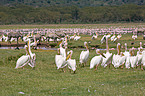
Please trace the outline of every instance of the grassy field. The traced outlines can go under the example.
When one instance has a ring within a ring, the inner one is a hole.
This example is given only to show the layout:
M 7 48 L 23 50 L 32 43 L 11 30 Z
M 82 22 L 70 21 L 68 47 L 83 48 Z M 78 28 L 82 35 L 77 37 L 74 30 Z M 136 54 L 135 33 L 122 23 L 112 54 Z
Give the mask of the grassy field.
M 89 63 L 92 57 L 96 55 L 95 50 L 91 50 L 90 53 L 90 57 L 87 63 L 87 66 L 83 68 L 78 66 L 79 62 L 79 55 L 81 51 L 82 50 L 73 49 L 74 52 L 72 58 L 76 59 L 77 63 L 77 69 L 76 74 L 70 73 L 68 69 L 65 74 L 62 70 L 57 70 L 54 62 L 54 58 L 57 53 L 56 51 L 46 50 L 33 50 L 34 54 L 35 52 L 37 57 L 36 63 L 36 67 L 35 69 L 31 69 L 31 67 L 26 65 L 24 69 L 14 69 L 16 64 L 17 59 L 22 55 L 26 53 L 24 50 L 6 50 L 1 49 L 0 52 L 0 74 L 1 72 L 0 79 L 1 77 L 0 84 L 0 92 L 1 96 L 15 96 L 22 95 L 18 92 L 24 92 L 24 96 L 61 96 L 75 95 L 86 96 L 100 96 L 104 95 L 111 96 L 141 96 L 145 95 L 145 84 L 144 71 L 141 71 L 139 67 L 136 69 L 115 69 L 112 65 L 111 68 L 104 68 L 100 66 L 99 67 L 97 71 L 89 69 Z M 114 53 L 116 52 L 112 51 L 110 52 Z
M 39 25 L 2 25 L 1 24 L 0 29 L 25 29 L 40 28 L 105 28 L 116 27 L 114 28 L 118 27 L 131 28 L 136 27 L 140 28 L 145 27 L 145 23 L 115 23 L 113 24 L 53 24 Z
M 90 54 L 88 62 L 86 67 L 80 67 L 79 64 L 79 56 L 82 50 L 78 49 L 78 46 L 83 46 L 83 41 L 91 42 L 89 46 L 90 49 L 95 46 L 98 45 L 100 46 L 97 48 L 105 48 L 105 44 L 101 45 L 100 40 L 103 36 L 99 36 L 96 40 L 91 40 L 91 36 L 84 35 L 80 35 L 83 37 L 78 41 L 72 41 L 68 42 L 69 46 L 68 45 L 70 51 L 72 47 L 73 52 L 72 59 L 76 59 L 77 63 L 77 67 L 76 74 L 70 73 L 68 69 L 68 67 L 65 73 L 61 70 L 57 70 L 54 60 L 55 56 L 57 53 L 57 51 L 51 50 L 42 50 L 40 49 L 36 50 L 32 50 L 32 52 L 36 54 L 36 67 L 33 69 L 29 66 L 28 65 L 23 68 L 25 69 L 15 69 L 17 59 L 21 56 L 25 54 L 25 50 L 23 49 L 19 50 L 5 49 L 0 49 L 0 95 L 3 96 L 23 96 L 21 95 L 28 96 L 68 96 L 70 95 L 75 96 L 79 95 L 80 96 L 145 96 L 145 74 L 144 76 L 145 71 L 141 71 L 140 67 L 139 67 L 132 69 L 123 69 L 117 68 L 116 70 L 113 66 L 104 68 L 103 67 L 99 65 L 98 69 L 96 72 L 93 68 L 92 71 L 89 67 L 89 64 L 92 57 L 96 56 L 95 50 L 90 50 Z M 139 45 L 140 40 L 144 45 L 145 41 L 142 38 L 142 36 L 138 36 L 136 40 L 134 45 L 131 45 L 132 40 L 131 36 L 133 35 L 131 34 L 126 34 L 121 37 L 119 42 L 123 45 L 124 45 L 125 41 L 128 45 L 128 49 L 134 46 L 136 49 Z M 16 28 L 16 29 L 19 27 L 9 25 L 10 27 L 6 26 L 2 25 L 4 26 L 0 26 L 0 29 L 7 29 Z M 114 43 L 109 40 L 109 44 L 110 48 L 116 48 L 116 43 Z M 20 27 L 19 28 L 30 28 L 28 27 L 19 25 Z M 116 50 L 110 50 L 113 54 L 116 53 Z M 106 24 L 106 28 L 107 27 L 111 25 Z M 138 26 L 137 24 L 133 24 L 133 25 Z M 55 27 L 59 27 L 56 24 Z M 96 27 L 94 25 L 89 25 Z M 4 43 L 5 42 L 0 42 L 0 43 Z M 101 26 L 105 26 L 105 24 Z M 101 52 L 105 52 L 104 50 Z M 121 50 L 124 51 L 124 49 Z

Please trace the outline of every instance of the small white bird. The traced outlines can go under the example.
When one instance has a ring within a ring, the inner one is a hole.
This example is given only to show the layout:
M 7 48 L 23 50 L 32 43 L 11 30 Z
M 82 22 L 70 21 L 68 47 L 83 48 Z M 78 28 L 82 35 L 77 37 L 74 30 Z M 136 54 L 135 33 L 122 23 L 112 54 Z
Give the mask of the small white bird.
M 115 34 L 113 34 L 112 38 L 111 36 L 111 41 L 114 41 L 115 37 Z
M 103 44 L 106 40 L 106 35 L 104 35 L 101 40 L 101 44 Z
M 134 41 L 137 37 L 137 35 L 132 35 L 132 39 L 134 39 Z

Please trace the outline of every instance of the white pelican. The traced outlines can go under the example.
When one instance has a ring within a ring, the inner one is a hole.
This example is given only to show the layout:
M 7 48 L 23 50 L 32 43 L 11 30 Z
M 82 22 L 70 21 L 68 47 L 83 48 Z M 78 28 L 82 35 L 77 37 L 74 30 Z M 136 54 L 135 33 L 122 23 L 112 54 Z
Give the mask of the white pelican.
M 28 44 L 27 42 L 28 46 L 28 50 L 30 54 L 30 64 L 32 65 L 29 65 L 33 68 L 35 66 L 36 54 L 31 52 L 30 42 L 31 42 L 29 38 L 28 40 Z
M 125 64 L 126 68 L 128 68 L 129 70 L 130 66 L 130 57 L 132 53 L 131 50 L 127 51 L 127 43 L 125 43 L 125 52 L 122 53 L 126 56 L 126 63 Z
M 63 68 L 67 65 L 66 62 L 66 57 L 65 57 L 61 55 L 60 54 L 60 48 L 58 48 L 58 55 L 55 55 L 55 63 L 57 67 L 57 69 L 62 68 Z
M 129 51 L 127 51 L 127 43 L 125 43 L 125 52 L 122 53 L 127 57 L 127 56 L 131 56 L 130 55 Z
M 75 40 L 77 41 L 78 40 L 82 37 L 80 36 L 75 36 L 74 39 Z
M 106 35 L 104 35 L 101 40 L 101 44 L 103 44 L 106 40 Z
M 120 43 L 118 43 L 117 46 L 117 54 L 114 54 L 112 59 L 112 63 L 116 69 L 116 67 L 120 67 L 118 66 L 120 65 L 117 66 L 117 64 L 119 61 L 121 57 L 120 52 Z
M 70 41 L 72 38 L 73 40 L 76 35 L 76 32 L 73 36 L 70 36 Z
M 26 50 L 26 55 L 21 56 L 18 60 L 17 60 L 15 69 L 20 68 L 24 66 L 28 63 L 30 62 L 30 55 L 28 54 L 30 54 L 28 50 L 28 48 L 29 47 L 25 46 Z
M 136 57 L 137 56 L 138 57 L 137 66 L 141 66 L 141 70 L 143 70 L 143 65 L 142 61 L 143 57 L 143 51 L 142 42 L 140 42 L 140 47 L 138 49 Z
M 84 46 L 85 46 L 87 51 L 82 51 L 80 55 L 80 63 L 84 65 L 82 66 L 85 66 L 88 60 L 89 56 L 89 51 L 87 42 L 84 42 Z
M 69 52 L 70 55 L 68 61 L 67 59 L 68 68 L 72 70 L 73 70 L 74 74 L 75 73 L 77 65 L 76 67 L 76 60 L 75 59 L 71 59 L 71 58 L 73 51 L 71 49 Z
M 141 48 L 138 48 L 139 51 L 138 51 L 136 56 L 138 57 L 137 64 L 137 66 L 141 66 L 141 70 L 143 70 L 143 66 L 142 61 L 143 56 L 142 53 Z
M 103 60 L 101 65 L 105 67 L 110 64 L 111 64 L 111 61 L 112 53 L 109 52 L 108 37 L 107 36 L 106 41 L 106 53 L 104 54 L 106 58 L 103 57 Z
M 134 52 L 134 49 L 133 48 L 129 50 L 133 51 L 132 52 L 131 56 L 130 57 L 130 63 L 132 68 L 136 67 L 138 59 L 138 57 L 137 56 L 133 56 Z
M 137 35 L 132 35 L 132 39 L 134 39 L 134 41 L 137 37 Z
M 63 42 L 61 40 L 60 42 L 60 46 L 59 44 L 60 50 L 60 55 L 63 55 L 61 56 L 66 57 L 66 52 L 67 46 L 67 42 L 66 40 L 64 46 L 65 48 L 62 47 Z
M 111 40 L 112 42 L 115 38 L 115 34 L 113 34 L 112 38 L 111 36 Z
M 145 51 L 143 51 L 142 56 L 142 61 L 144 67 L 145 65 Z
M 97 31 L 95 36 L 94 34 L 92 37 L 92 40 L 93 38 L 97 39 L 98 35 Z
M 116 68 L 124 64 L 126 59 L 126 55 L 125 57 L 122 51 L 121 53 L 121 46 L 119 42 L 117 45 L 117 52 L 119 53 L 115 55 L 114 53 L 112 60 L 112 63 L 114 66 Z M 122 67 L 123 69 L 123 66 Z
M 90 64 L 90 69 L 94 68 L 94 66 L 96 66 L 95 70 L 97 70 L 98 65 L 102 63 L 103 59 L 104 56 L 106 58 L 103 54 L 99 49 L 96 49 L 96 53 L 101 55 L 97 56 L 96 56 L 91 59 Z
M 121 34 L 119 35 L 112 41 L 115 42 L 119 41 L 119 39 L 123 36 Z
M 77 37 L 77 34 L 74 38 L 75 41 L 76 39 L 76 41 L 80 39 L 81 37 L 80 35 L 79 37 L 79 32 Z
M 4 34 L 2 35 L 3 37 L 2 36 L 3 40 L 5 40 L 6 43 L 8 39 L 8 36 L 4 36 Z

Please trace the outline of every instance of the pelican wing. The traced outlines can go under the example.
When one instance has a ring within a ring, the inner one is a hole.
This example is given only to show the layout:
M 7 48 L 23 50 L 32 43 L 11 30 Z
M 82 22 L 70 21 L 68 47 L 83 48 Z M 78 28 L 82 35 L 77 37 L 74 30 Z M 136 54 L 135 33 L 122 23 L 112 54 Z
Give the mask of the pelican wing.
M 66 57 L 66 52 L 64 48 L 60 47 L 60 55 L 63 55 L 61 56 Z
M 89 51 L 82 51 L 80 55 L 80 63 L 84 63 L 87 62 L 87 61 L 89 57 Z
M 103 61 L 101 65 L 105 67 L 109 64 L 111 63 L 111 61 L 112 53 L 106 52 L 108 53 L 104 54 L 106 58 L 103 57 Z
M 114 53 L 112 60 L 112 64 L 113 64 L 115 68 L 119 67 L 119 61 L 121 57 L 120 55 L 115 55 Z
M 57 69 L 62 68 L 66 66 L 65 58 L 61 55 L 55 55 L 55 63 L 57 67 Z
M 22 56 L 18 59 L 16 63 L 16 67 L 14 68 L 18 68 L 22 67 L 28 63 L 29 61 L 30 56 L 28 55 L 24 55 Z
M 101 64 L 103 60 L 102 56 L 96 56 L 92 58 L 90 62 L 90 69 L 91 69 L 96 65 Z
M 67 60 L 68 68 L 73 70 L 74 72 L 76 69 L 76 60 L 74 59 L 69 59 Z
M 138 56 L 137 65 L 141 65 L 142 64 L 142 60 L 143 56 L 139 54 L 138 53 L 137 58 Z
M 126 57 L 126 63 L 125 64 L 126 68 L 128 68 L 129 70 L 130 66 L 130 57 L 128 57 L 130 56 Z
M 130 63 L 132 68 L 134 68 L 137 64 L 138 57 L 136 56 L 131 56 L 130 59 Z

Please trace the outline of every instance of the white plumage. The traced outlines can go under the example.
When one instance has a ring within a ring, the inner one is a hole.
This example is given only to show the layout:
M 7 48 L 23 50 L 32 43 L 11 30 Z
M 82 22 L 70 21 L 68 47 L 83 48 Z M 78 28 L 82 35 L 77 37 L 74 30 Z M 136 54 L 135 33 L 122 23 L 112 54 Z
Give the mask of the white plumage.
M 20 68 L 27 64 L 29 62 L 30 58 L 30 56 L 28 55 L 24 55 L 22 56 L 17 60 L 15 69 Z
M 105 57 L 103 57 L 103 60 L 101 66 L 103 66 L 106 67 L 108 65 L 111 64 L 112 53 L 109 53 L 109 45 L 108 45 L 108 38 L 106 38 L 106 50 L 107 52 L 104 54 Z M 106 57 L 106 58 L 105 58 Z
M 80 36 L 75 36 L 74 39 L 75 40 L 77 41 L 78 40 L 82 37 Z
M 96 67 L 95 71 L 96 69 L 97 71 L 97 66 L 102 63 L 103 59 L 103 57 L 101 57 L 103 56 L 101 55 L 105 56 L 103 54 L 101 53 L 100 52 L 100 51 L 98 48 L 96 51 L 97 55 L 99 53 L 102 54 L 98 56 L 93 57 L 90 62 L 90 69 L 94 68 L 95 65 Z
M 74 71 L 76 70 L 76 60 L 74 59 L 69 59 L 67 60 L 68 68 Z
M 67 59 L 68 68 L 74 71 L 74 74 L 77 66 L 76 65 L 76 60 L 75 59 L 71 59 L 71 57 L 73 53 L 73 51 L 71 49 L 68 53 L 70 54 L 68 61 Z
M 57 67 L 57 69 L 62 68 L 63 68 L 67 65 L 65 60 L 67 59 L 61 55 L 55 55 L 55 63 Z
M 87 42 L 84 42 L 85 48 L 86 46 L 87 51 L 82 51 L 80 55 L 80 63 L 83 64 L 83 63 L 86 64 L 87 60 L 88 62 L 89 54 L 89 50 L 87 44 Z

